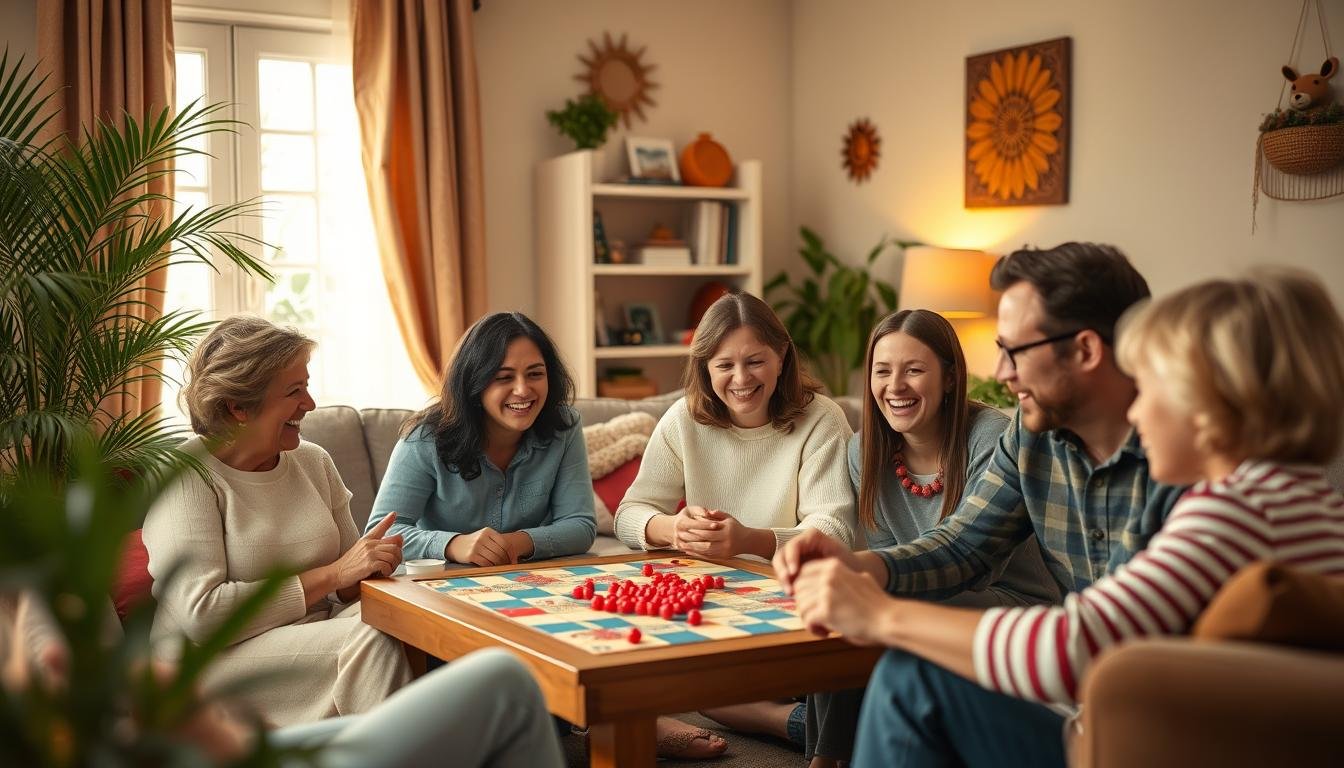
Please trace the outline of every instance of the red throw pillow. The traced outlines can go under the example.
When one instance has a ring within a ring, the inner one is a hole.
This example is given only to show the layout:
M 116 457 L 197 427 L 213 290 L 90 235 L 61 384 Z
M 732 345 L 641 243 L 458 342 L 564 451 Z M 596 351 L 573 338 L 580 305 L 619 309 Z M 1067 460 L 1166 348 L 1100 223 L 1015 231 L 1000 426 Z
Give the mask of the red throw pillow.
M 614 514 L 625 494 L 637 476 L 641 463 L 641 457 L 634 457 L 623 464 L 604 477 L 594 480 L 593 485 L 594 491 L 610 511 Z
M 123 550 L 120 568 L 113 590 L 113 598 L 117 615 L 124 619 L 130 610 L 143 600 L 150 598 L 153 580 L 148 570 L 149 556 L 142 539 L 142 531 L 138 529 L 128 535 Z

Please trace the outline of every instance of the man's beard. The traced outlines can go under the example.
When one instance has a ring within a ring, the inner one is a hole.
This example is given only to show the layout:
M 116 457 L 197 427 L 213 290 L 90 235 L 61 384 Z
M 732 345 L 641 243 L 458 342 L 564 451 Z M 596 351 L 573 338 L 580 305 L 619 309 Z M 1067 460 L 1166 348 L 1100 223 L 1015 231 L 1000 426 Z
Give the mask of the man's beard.
M 1079 410 L 1079 397 L 1074 381 L 1067 377 L 1061 376 L 1047 403 L 1038 398 L 1036 392 L 1031 392 L 1031 399 L 1034 404 L 1033 412 L 1023 412 L 1023 422 L 1028 429 L 1039 434 L 1067 426 Z

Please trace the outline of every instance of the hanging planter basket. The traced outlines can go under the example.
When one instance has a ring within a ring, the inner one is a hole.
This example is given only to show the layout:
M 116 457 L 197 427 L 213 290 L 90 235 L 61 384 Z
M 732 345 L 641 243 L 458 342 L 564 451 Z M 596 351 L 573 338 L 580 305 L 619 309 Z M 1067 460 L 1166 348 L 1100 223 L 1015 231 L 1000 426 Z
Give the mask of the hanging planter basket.
M 1325 125 L 1311 125 L 1290 127 L 1267 131 L 1262 136 L 1262 149 L 1265 159 L 1276 169 L 1283 173 L 1295 175 L 1311 175 L 1328 171 L 1344 161 L 1344 122 Z

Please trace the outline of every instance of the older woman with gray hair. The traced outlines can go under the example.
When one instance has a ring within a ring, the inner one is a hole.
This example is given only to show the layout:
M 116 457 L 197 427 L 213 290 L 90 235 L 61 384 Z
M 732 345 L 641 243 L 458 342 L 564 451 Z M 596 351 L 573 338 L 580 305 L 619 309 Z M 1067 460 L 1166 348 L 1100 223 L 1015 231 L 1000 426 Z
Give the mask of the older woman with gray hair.
M 325 449 L 300 439 L 300 421 L 316 406 L 308 391 L 308 363 L 315 341 L 256 317 L 236 316 L 220 322 L 200 344 L 190 360 L 183 398 L 195 436 L 183 446 L 203 463 L 206 473 L 185 472 L 165 491 L 146 517 L 143 535 L 159 607 L 154 626 L 155 649 L 177 649 L 176 637 L 198 642 L 207 637 L 279 567 L 295 572 L 205 676 L 207 689 L 248 678 L 248 685 L 237 696 L 270 724 L 284 725 L 367 711 L 410 680 L 409 665 L 399 642 L 362 623 L 357 601 L 362 578 L 390 574 L 401 562 L 401 536 L 386 536 L 386 524 L 361 537 L 348 510 L 350 495 Z

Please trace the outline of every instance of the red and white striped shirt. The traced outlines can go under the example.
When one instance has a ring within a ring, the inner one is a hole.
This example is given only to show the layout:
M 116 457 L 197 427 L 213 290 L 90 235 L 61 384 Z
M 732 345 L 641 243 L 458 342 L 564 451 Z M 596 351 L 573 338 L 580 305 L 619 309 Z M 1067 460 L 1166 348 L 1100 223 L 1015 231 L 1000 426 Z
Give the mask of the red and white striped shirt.
M 1078 687 L 1093 658 L 1104 649 L 1138 637 L 1185 634 L 1221 586 L 1245 565 L 1267 559 L 1309 571 L 1333 575 L 1344 574 L 1344 497 L 1329 486 L 1320 467 L 1246 461 L 1222 481 L 1197 483 L 1176 503 L 1160 532 L 1128 563 L 1081 592 L 1069 594 L 1063 605 L 989 609 L 978 624 L 973 649 L 976 674 L 981 685 L 1026 700 L 1073 705 Z

